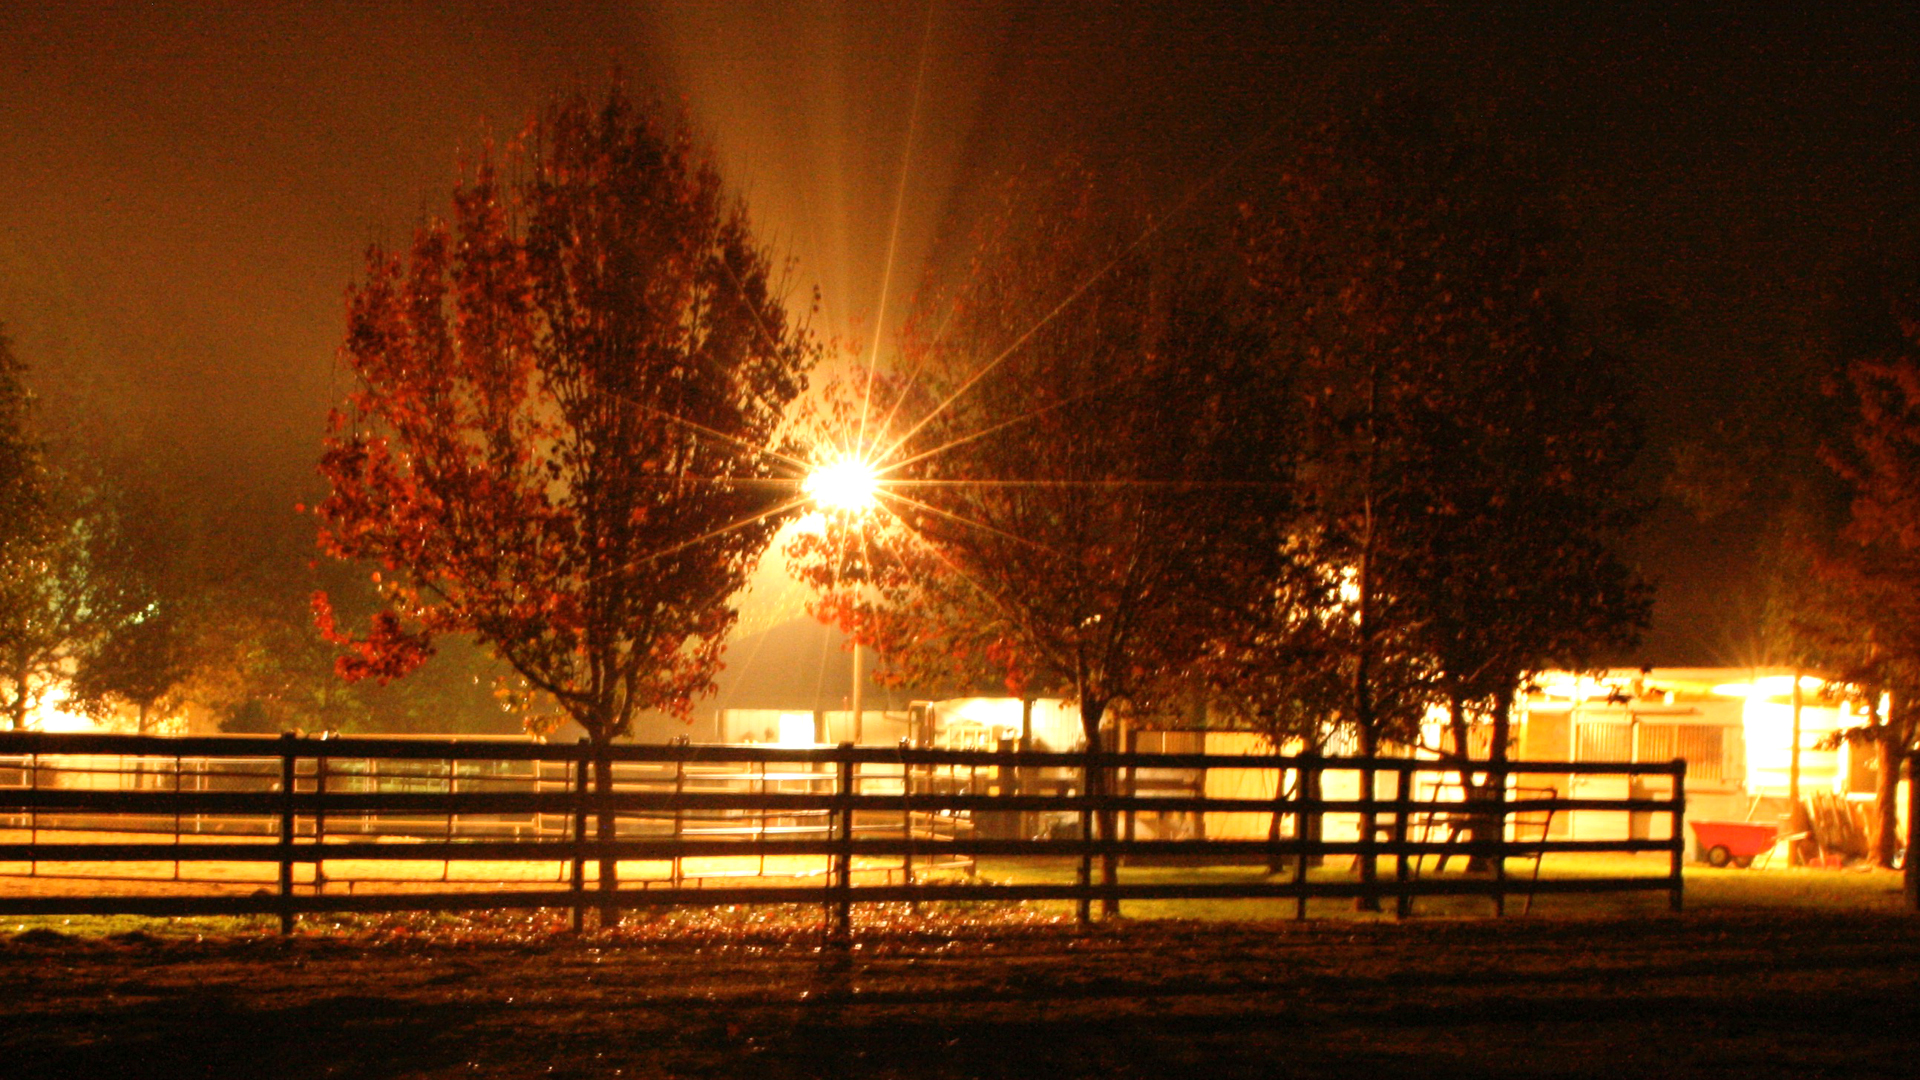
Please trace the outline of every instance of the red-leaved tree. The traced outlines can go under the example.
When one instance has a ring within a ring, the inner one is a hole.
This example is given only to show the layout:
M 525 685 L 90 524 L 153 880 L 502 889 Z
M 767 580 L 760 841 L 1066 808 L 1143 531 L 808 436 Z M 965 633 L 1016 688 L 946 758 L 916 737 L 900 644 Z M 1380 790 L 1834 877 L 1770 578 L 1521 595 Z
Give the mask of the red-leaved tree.
M 597 746 L 627 732 L 636 713 L 656 709 L 683 716 L 711 685 L 739 591 L 794 498 L 791 472 L 779 463 L 785 406 L 802 391 L 816 348 L 777 295 L 769 258 L 752 240 L 744 207 L 731 198 L 683 125 L 665 123 L 615 89 L 597 103 L 578 93 L 551 104 L 497 167 L 489 153 L 454 192 L 452 220 L 423 224 L 406 256 L 372 250 L 364 283 L 350 289 L 344 363 L 356 382 L 345 407 L 332 414 L 320 468 L 332 489 L 318 510 L 323 548 L 341 558 L 373 560 L 387 608 L 354 637 L 336 627 L 325 595 L 314 598 L 319 625 L 349 649 L 338 667 L 348 678 L 394 679 L 424 662 L 435 634 L 471 634 L 559 704 Z M 610 765 L 601 756 L 598 783 L 610 787 Z
M 1920 732 L 1920 578 L 1920 304 L 1903 297 L 1871 355 L 1855 357 L 1846 366 L 1844 383 L 1833 388 L 1855 412 L 1845 438 L 1825 447 L 1825 459 L 1852 487 L 1851 515 L 1836 545 L 1812 559 L 1815 574 L 1801 584 L 1801 615 L 1793 622 L 1800 642 L 1865 706 L 1866 722 L 1839 733 L 1849 742 L 1876 755 L 1878 774 L 1872 855 L 1881 866 L 1893 866 L 1897 843 L 1897 794 L 1900 766 Z M 1891 703 L 1881 708 L 1883 691 Z

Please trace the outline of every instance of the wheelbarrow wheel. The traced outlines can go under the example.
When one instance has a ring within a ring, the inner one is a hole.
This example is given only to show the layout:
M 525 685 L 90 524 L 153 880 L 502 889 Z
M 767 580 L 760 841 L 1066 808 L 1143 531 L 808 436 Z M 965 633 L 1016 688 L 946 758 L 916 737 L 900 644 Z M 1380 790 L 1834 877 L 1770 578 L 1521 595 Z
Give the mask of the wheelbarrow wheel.
M 1736 856 L 1733 861 L 1736 868 L 1746 869 L 1752 866 L 1755 857 L 1750 855 Z
M 1731 853 L 1725 845 L 1715 845 L 1708 850 L 1705 857 L 1707 863 L 1711 866 L 1717 868 L 1726 868 L 1733 860 Z

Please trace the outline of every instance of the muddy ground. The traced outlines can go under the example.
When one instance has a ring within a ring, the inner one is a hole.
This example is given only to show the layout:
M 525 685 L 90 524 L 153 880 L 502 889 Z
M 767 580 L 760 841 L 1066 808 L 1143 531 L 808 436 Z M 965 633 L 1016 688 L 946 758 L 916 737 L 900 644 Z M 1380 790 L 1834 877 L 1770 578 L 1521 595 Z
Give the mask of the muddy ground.
M 322 927 L 287 939 L 245 928 L 195 936 L 188 924 L 100 936 L 31 928 L 0 940 L 0 1074 L 9 1077 L 642 1077 L 1621 1076 L 1913 1076 L 1920 1072 L 1920 916 L 1755 909 L 1613 919 L 1270 923 L 1121 922 L 1084 930 L 1037 916 L 988 912 L 926 920 L 873 912 L 852 949 L 825 948 L 810 913 L 685 917 L 575 939 L 538 914 L 488 922 L 398 920 Z

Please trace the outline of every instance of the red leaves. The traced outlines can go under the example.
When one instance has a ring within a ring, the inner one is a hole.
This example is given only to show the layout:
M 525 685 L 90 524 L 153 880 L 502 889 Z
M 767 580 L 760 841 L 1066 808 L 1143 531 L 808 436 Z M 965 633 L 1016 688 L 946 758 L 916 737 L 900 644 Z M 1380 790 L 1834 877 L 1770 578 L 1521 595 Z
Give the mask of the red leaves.
M 310 605 L 314 616 L 316 627 L 325 639 L 336 644 L 348 644 L 352 640 L 338 632 L 335 616 L 330 599 L 324 591 L 317 591 L 311 596 Z
M 725 197 L 711 168 L 694 159 L 692 138 L 635 109 L 615 90 L 602 107 L 578 95 L 557 102 L 498 172 L 489 154 L 454 193 L 452 220 L 421 227 L 405 258 L 370 251 L 365 284 L 348 292 L 349 333 L 341 356 L 359 383 L 331 418 L 320 468 L 332 490 L 317 509 L 323 549 L 341 558 L 378 561 L 385 569 L 376 584 L 388 604 L 361 639 L 338 631 L 322 597 L 315 614 L 330 638 L 350 649 L 339 668 L 351 678 L 393 679 L 425 662 L 431 633 L 468 633 L 495 647 L 533 685 L 553 694 L 596 739 L 612 738 L 638 709 L 685 711 L 710 682 L 732 613 L 727 603 L 780 522 L 777 488 L 717 484 L 722 478 L 769 479 L 784 406 L 803 384 L 814 348 L 772 297 L 766 256 L 751 246 L 744 210 Z
M 1897 355 L 1856 360 L 1847 367 L 1848 389 L 1859 414 L 1851 430 L 1847 452 L 1828 451 L 1828 462 L 1854 486 L 1853 518 L 1848 530 L 1859 543 L 1891 542 L 1906 550 L 1920 549 L 1920 335 L 1909 320 L 1901 320 L 1906 350 Z
M 1794 600 L 1792 628 L 1797 646 L 1811 650 L 1821 666 L 1863 687 L 1904 689 L 1920 681 L 1920 589 L 1920 384 L 1920 329 L 1897 307 L 1888 312 L 1901 337 L 1889 340 L 1879 355 L 1856 358 L 1847 365 L 1845 386 L 1831 388 L 1848 396 L 1856 414 L 1843 446 L 1826 447 L 1826 461 L 1852 486 L 1851 516 L 1837 543 L 1826 551 L 1810 539 L 1802 539 L 1791 556 L 1815 572 L 1782 574 Z
M 311 602 L 317 628 L 325 639 L 350 650 L 334 662 L 337 672 L 349 682 L 372 678 L 382 684 L 410 673 L 426 662 L 433 654 L 430 635 L 424 631 L 410 632 L 404 629 L 400 617 L 392 611 L 382 611 L 373 616 L 367 637 L 356 638 L 339 630 L 330 600 L 324 592 L 315 592 Z

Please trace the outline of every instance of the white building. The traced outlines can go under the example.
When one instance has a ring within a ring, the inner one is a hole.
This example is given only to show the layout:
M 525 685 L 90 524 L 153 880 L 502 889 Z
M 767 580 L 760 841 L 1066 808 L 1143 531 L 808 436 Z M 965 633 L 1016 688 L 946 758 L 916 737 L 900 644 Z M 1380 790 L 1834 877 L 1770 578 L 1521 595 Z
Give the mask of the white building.
M 1858 803 L 1872 800 L 1878 763 L 1872 748 L 1826 747 L 1838 730 L 1864 723 L 1861 709 L 1826 693 L 1823 678 L 1783 668 L 1655 668 L 1613 670 L 1594 676 L 1555 674 L 1542 677 L 1521 703 L 1511 756 L 1523 760 L 1619 762 L 1685 760 L 1688 766 L 1686 782 L 1689 819 L 1770 822 L 1785 818 L 1793 791 L 1803 800 L 1821 792 Z M 1530 786 L 1556 786 L 1568 798 L 1626 796 L 1625 778 L 1561 778 L 1537 775 L 1520 781 Z M 1598 839 L 1623 827 L 1618 816 L 1574 813 L 1556 827 L 1556 834 Z

